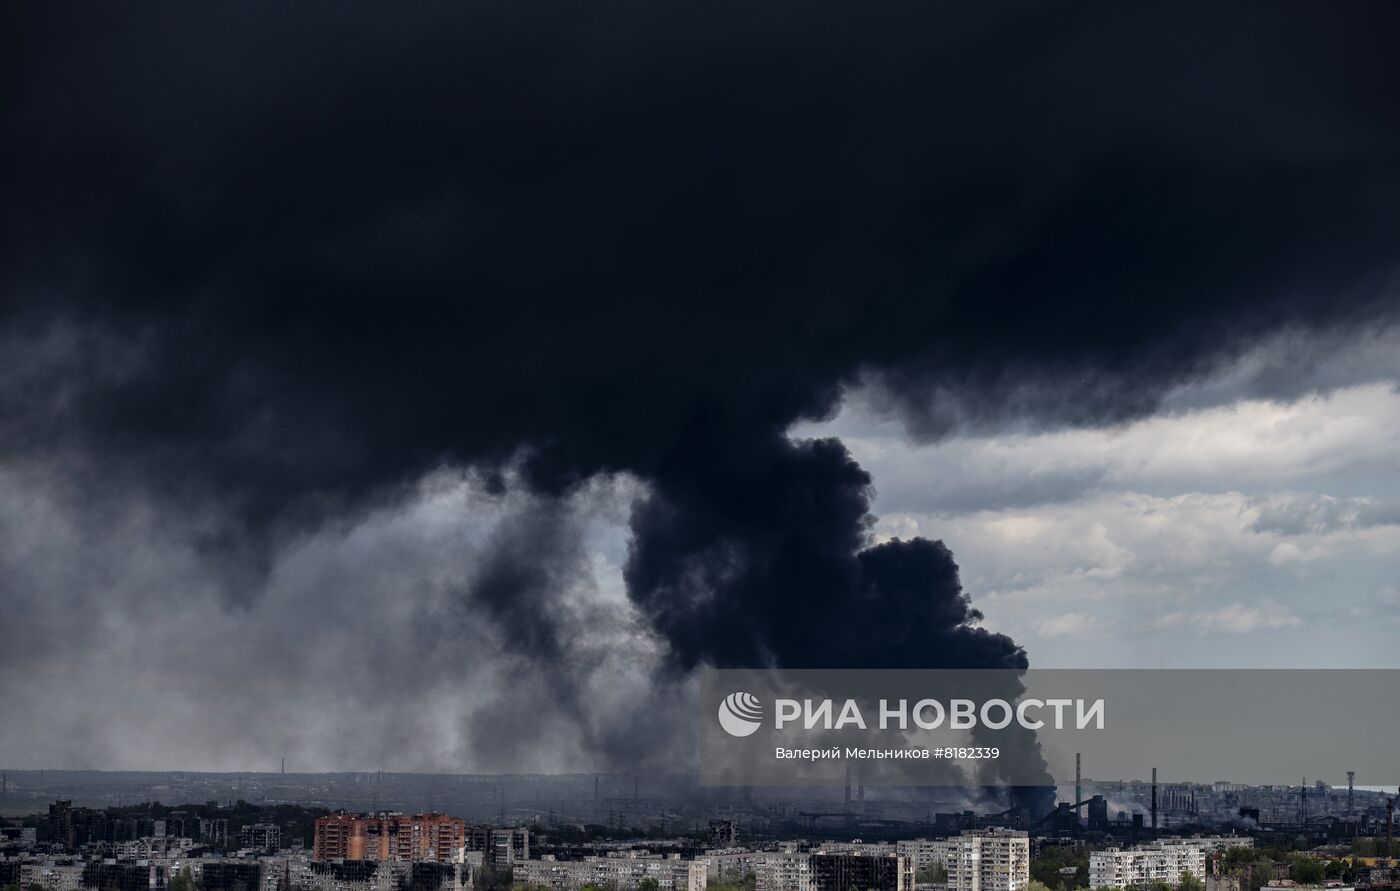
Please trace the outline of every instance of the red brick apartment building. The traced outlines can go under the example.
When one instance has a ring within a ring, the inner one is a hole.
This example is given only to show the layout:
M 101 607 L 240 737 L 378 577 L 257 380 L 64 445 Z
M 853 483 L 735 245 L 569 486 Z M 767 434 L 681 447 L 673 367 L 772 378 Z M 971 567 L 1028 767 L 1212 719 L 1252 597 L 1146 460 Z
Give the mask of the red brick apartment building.
M 451 862 L 456 851 L 464 846 L 466 828 L 464 820 L 439 813 L 425 813 L 412 816 L 396 814 L 368 817 L 340 813 L 316 819 L 313 850 L 315 860 L 329 860 L 333 859 L 411 862 L 416 861 Z

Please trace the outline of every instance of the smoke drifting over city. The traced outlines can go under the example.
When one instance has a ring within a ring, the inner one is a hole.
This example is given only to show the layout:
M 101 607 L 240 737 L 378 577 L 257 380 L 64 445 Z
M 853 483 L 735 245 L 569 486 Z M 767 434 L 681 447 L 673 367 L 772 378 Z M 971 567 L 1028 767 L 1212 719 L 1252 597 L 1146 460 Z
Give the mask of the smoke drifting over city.
M 684 750 L 695 667 L 1027 667 L 1027 651 L 982 620 L 943 541 L 874 535 L 875 480 L 837 439 L 792 437 L 795 425 L 828 420 L 858 396 L 922 442 L 960 434 L 1120 425 L 1164 411 L 1163 399 L 1285 336 L 1323 344 L 1396 322 L 1394 247 L 1400 243 L 1400 63 L 1389 44 L 1400 9 L 1281 5 L 1160 9 L 1031 3 L 955 9 L 927 4 L 613 4 L 600 8 L 456 3 L 394 12 L 365 4 L 95 7 L 77 19 L 40 4 L 5 11 L 1 162 L 0 596 L 6 614 L 0 692 L 35 718 L 0 735 L 14 765 L 249 767 L 289 752 L 300 768 L 664 769 Z M 150 700 L 116 717 L 125 689 L 150 690 Z

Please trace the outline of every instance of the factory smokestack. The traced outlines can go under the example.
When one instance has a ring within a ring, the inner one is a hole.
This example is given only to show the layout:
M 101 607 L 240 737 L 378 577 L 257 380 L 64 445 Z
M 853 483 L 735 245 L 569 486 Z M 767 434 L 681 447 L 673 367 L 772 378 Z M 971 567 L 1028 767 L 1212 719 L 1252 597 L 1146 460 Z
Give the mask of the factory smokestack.
M 1075 761 L 1075 785 L 1074 802 L 1076 806 L 1076 820 L 1078 813 L 1077 806 L 1079 802 L 1083 800 L 1082 791 L 1081 762 L 1081 753 L 1076 752 Z
M 1386 829 L 1387 851 L 1387 858 L 1393 860 L 1394 856 L 1393 843 L 1393 817 L 1395 798 L 1391 797 L 1386 799 Z
M 1150 821 L 1152 830 L 1156 830 L 1158 825 L 1158 791 L 1157 768 L 1153 767 L 1152 772 L 1151 795 L 1151 816 Z
M 1354 785 L 1355 771 L 1347 770 L 1348 791 L 1347 806 L 1349 812 L 1354 808 Z

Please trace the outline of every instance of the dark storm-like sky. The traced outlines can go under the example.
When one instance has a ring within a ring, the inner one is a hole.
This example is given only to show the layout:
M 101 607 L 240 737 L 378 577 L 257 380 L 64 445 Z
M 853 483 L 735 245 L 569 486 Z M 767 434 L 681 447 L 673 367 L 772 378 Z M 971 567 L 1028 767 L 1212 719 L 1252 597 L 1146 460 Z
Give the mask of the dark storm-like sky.
M 1027 636 L 1046 642 L 1119 622 L 1076 599 L 1076 585 L 1182 559 L 1219 535 L 1128 542 L 1094 526 L 1152 511 L 1203 486 L 1149 458 L 1188 450 L 1215 482 L 1197 521 L 1234 515 L 1259 536 L 1344 526 L 1384 565 L 1393 528 L 1388 477 L 1400 184 L 1395 9 L 1382 4 L 998 4 L 483 4 L 10 7 L 0 25 L 0 361 L 0 612 L 0 689 L 29 719 L 0 731 L 0 751 L 19 766 L 226 766 L 288 749 L 319 766 L 560 767 L 666 756 L 636 733 L 638 709 L 667 712 L 698 665 L 1027 665 Z M 1245 598 L 1238 559 L 1288 564 L 1307 542 L 1277 540 L 1266 556 L 1242 547 L 1186 577 L 1140 579 L 1133 609 L 1170 634 L 1211 626 L 1282 631 L 1302 624 L 1298 605 Z M 1247 486 L 1220 486 L 1229 412 L 1304 411 L 1344 417 L 1350 490 L 1294 492 L 1301 453 L 1262 433 L 1242 466 L 1267 469 Z M 1039 589 L 995 572 L 1029 541 L 1074 563 Z M 966 539 L 987 598 L 970 589 L 946 527 Z M 1214 614 L 1173 596 L 1230 589 Z M 1074 503 L 1079 513 L 1000 516 L 986 512 Z

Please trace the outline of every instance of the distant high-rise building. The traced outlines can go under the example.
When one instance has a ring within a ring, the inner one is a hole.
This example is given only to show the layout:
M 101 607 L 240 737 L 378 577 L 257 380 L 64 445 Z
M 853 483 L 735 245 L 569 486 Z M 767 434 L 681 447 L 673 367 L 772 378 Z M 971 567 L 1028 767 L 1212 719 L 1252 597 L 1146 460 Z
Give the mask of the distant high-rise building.
M 529 830 L 524 828 L 506 828 L 487 825 L 475 824 L 466 826 L 462 847 L 469 852 L 482 852 L 483 862 L 498 867 L 508 867 L 515 861 L 529 858 Z
M 255 850 L 272 853 L 280 849 L 281 845 L 281 827 L 271 823 L 258 823 L 243 826 L 240 832 L 240 847 L 249 850 Z
M 363 817 L 341 813 L 316 819 L 312 854 L 317 861 L 334 859 L 411 862 L 452 862 L 465 843 L 466 823 L 461 819 L 438 813 L 427 813 L 415 815 L 390 814 L 374 817 Z
M 199 840 L 206 844 L 219 847 L 226 847 L 228 840 L 228 821 L 224 818 L 208 818 L 199 820 Z
M 84 807 L 73 807 L 70 800 L 57 800 L 49 806 L 48 828 L 50 841 L 64 848 L 73 849 L 91 841 L 102 840 L 115 840 L 106 831 L 108 822 L 103 814 Z
M 490 862 L 497 867 L 507 867 L 519 860 L 529 859 L 529 830 L 523 827 L 494 829 L 490 849 Z
M 145 818 L 139 818 L 132 821 L 129 836 L 133 838 L 161 838 L 166 835 L 167 829 L 165 820 Z
M 74 815 L 70 800 L 58 800 L 49 805 L 49 837 L 53 843 L 68 848 L 76 847 Z
M 709 821 L 710 843 L 712 847 L 721 848 L 734 847 L 737 842 L 737 825 L 735 821 L 730 819 L 718 819 Z

